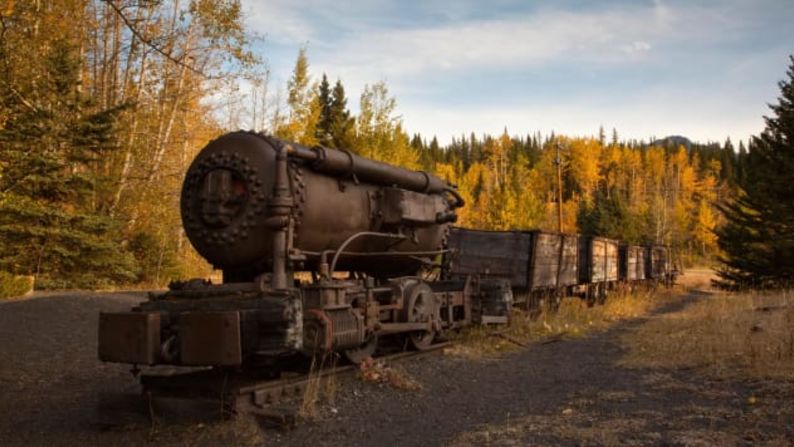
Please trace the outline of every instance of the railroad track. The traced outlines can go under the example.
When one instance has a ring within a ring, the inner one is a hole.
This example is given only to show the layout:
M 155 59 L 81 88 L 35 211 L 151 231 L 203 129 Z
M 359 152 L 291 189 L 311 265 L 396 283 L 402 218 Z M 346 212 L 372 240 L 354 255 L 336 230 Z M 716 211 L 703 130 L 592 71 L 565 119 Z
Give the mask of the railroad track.
M 264 379 L 208 369 L 178 373 L 171 372 L 142 374 L 140 380 L 144 395 L 149 400 L 150 408 L 154 408 L 153 403 L 161 399 L 177 399 L 191 401 L 216 401 L 223 417 L 230 417 L 238 414 L 249 413 L 262 417 L 278 426 L 291 426 L 295 424 L 297 408 L 288 404 L 299 402 L 312 384 L 327 380 L 332 377 L 352 374 L 359 370 L 357 365 L 347 364 L 340 366 L 333 366 L 317 369 L 308 373 L 292 373 L 292 375 L 275 379 Z M 453 343 L 444 342 L 435 344 L 422 351 L 405 351 L 374 357 L 376 361 L 392 364 L 416 358 L 439 354 Z

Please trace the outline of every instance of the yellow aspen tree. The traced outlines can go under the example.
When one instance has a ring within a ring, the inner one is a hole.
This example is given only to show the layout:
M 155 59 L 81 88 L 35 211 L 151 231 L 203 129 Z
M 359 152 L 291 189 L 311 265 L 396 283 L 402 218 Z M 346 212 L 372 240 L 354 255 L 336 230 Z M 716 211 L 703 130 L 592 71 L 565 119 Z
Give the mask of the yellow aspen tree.
M 700 249 L 702 255 L 706 255 L 716 249 L 717 236 L 714 232 L 718 222 L 716 216 L 709 202 L 705 199 L 700 199 L 698 207 L 696 224 L 694 230 L 694 237 Z
M 597 140 L 588 138 L 584 139 L 578 138 L 567 141 L 570 148 L 570 175 L 573 181 L 579 188 L 585 200 L 592 199 L 596 187 L 601 177 L 599 162 L 601 155 L 601 146 Z
M 292 75 L 287 84 L 289 115 L 286 122 L 276 130 L 276 135 L 290 141 L 294 141 L 309 146 L 317 145 L 316 131 L 320 118 L 322 108 L 316 86 L 312 85 L 309 70 L 309 64 L 305 46 L 299 52 Z

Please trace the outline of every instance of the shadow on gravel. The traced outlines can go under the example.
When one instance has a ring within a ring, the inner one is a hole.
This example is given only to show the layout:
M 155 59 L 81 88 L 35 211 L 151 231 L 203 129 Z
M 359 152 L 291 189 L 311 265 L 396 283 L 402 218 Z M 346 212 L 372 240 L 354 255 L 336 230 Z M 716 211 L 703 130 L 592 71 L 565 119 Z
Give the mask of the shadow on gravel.
M 404 391 L 351 379 L 342 379 L 335 399 L 314 419 L 304 421 L 292 432 L 262 431 L 245 418 L 229 422 L 198 422 L 197 418 L 151 425 L 148 406 L 139 397 L 138 385 L 125 366 L 102 364 L 95 359 L 96 316 L 99 311 L 126 309 L 141 297 L 121 294 L 76 294 L 33 299 L 0 305 L 0 437 L 3 445 L 287 445 L 367 446 L 372 445 L 426 446 L 443 445 L 490 445 L 747 444 L 792 440 L 794 388 L 765 382 L 714 381 L 697 375 L 692 371 L 629 370 L 615 364 L 625 351 L 618 343 L 620 334 L 643 323 L 644 319 L 623 322 L 608 330 L 583 338 L 548 344 L 537 344 L 497 359 L 473 361 L 452 357 L 429 357 L 403 365 L 407 373 L 422 383 L 422 390 Z M 707 299 L 707 293 L 691 293 L 682 300 L 661 306 L 653 315 L 677 311 L 699 299 Z M 758 398 L 758 403 L 747 404 L 749 394 Z
M 424 385 L 421 393 L 399 393 L 350 383 L 337 401 L 337 414 L 304 426 L 279 438 L 279 445 L 497 445 L 576 445 L 721 444 L 728 439 L 720 434 L 728 429 L 742 433 L 747 430 L 746 438 L 772 440 L 787 436 L 792 419 L 785 415 L 765 421 L 770 415 L 744 404 L 748 393 L 762 393 L 761 385 L 713 381 L 694 375 L 692 371 L 663 372 L 622 368 L 615 363 L 626 351 L 619 343 L 620 335 L 655 316 L 678 311 L 698 300 L 709 297 L 710 292 L 693 292 L 682 299 L 659 307 L 648 317 L 622 322 L 612 328 L 587 337 L 550 344 L 537 344 L 495 360 L 469 361 L 447 357 L 429 359 L 406 366 L 407 371 Z M 785 405 L 794 394 L 784 394 L 776 403 Z M 748 443 L 742 436 L 731 434 L 729 438 L 740 443 Z
M 531 411 L 519 416 L 504 417 L 501 422 L 481 424 L 472 430 L 466 430 L 446 441 L 456 446 L 491 445 L 791 445 L 794 440 L 794 384 L 767 380 L 728 380 L 709 377 L 691 369 L 626 369 L 614 364 L 626 350 L 618 345 L 621 335 L 656 316 L 680 311 L 699 300 L 708 298 L 713 293 L 697 290 L 690 293 L 682 300 L 664 305 L 647 317 L 625 322 L 588 340 L 581 340 L 581 346 L 590 347 L 584 358 L 590 374 L 586 379 L 568 382 L 541 411 Z

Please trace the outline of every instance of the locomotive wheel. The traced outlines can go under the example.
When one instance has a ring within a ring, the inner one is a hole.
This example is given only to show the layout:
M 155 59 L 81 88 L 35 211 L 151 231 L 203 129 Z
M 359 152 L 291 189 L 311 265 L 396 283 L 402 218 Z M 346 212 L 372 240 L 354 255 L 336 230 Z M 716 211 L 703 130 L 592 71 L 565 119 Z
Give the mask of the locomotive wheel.
M 423 351 L 429 349 L 432 345 L 435 338 L 435 332 L 419 331 L 414 331 L 409 334 L 409 340 L 411 344 L 416 350 Z
M 418 282 L 405 291 L 408 305 L 407 310 L 406 320 L 413 323 L 420 322 L 430 322 L 437 323 L 440 318 L 440 312 L 431 288 L 426 283 Z M 413 331 L 408 334 L 408 338 L 412 346 L 418 350 L 425 350 L 431 346 L 436 336 L 436 330 L 431 330 L 427 331 Z
M 378 342 L 378 338 L 376 334 L 372 334 L 363 345 L 356 348 L 345 350 L 344 354 L 348 361 L 354 364 L 359 364 L 368 358 L 373 356 L 377 348 Z

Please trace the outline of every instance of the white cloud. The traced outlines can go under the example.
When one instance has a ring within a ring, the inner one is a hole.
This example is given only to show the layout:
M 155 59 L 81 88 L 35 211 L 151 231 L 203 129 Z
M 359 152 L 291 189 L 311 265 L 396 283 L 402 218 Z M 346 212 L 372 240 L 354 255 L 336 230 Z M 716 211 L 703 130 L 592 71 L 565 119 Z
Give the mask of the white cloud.
M 325 72 L 344 81 L 354 109 L 356 92 L 360 92 L 364 84 L 385 80 L 399 99 L 399 109 L 409 129 L 446 138 L 468 131 L 500 132 L 505 125 L 517 131 L 530 129 L 555 130 L 569 133 L 596 132 L 599 125 L 614 127 L 632 137 L 641 138 L 673 132 L 704 139 L 720 139 L 723 134 L 742 139 L 760 129 L 763 101 L 771 99 L 745 95 L 742 100 L 759 105 L 749 112 L 737 101 L 730 105 L 713 99 L 738 85 L 737 78 L 747 78 L 747 73 L 734 75 L 738 61 L 728 53 L 698 52 L 691 47 L 708 48 L 715 43 L 725 44 L 747 36 L 776 8 L 771 0 L 760 6 L 735 0 L 718 1 L 710 4 L 656 0 L 651 4 L 630 3 L 604 8 L 589 7 L 581 11 L 559 9 L 556 5 L 543 4 L 529 13 L 491 14 L 486 19 L 471 12 L 487 7 L 480 2 L 456 1 L 453 8 L 433 3 L 422 4 L 424 16 L 408 16 L 399 3 L 385 1 L 278 0 L 266 1 L 246 0 L 246 9 L 252 11 L 248 24 L 282 49 L 309 43 L 309 56 L 314 74 Z M 624 91 L 612 84 L 592 85 L 592 93 L 584 93 L 591 102 L 540 104 L 529 94 L 526 102 L 534 106 L 518 107 L 502 104 L 473 104 L 450 107 L 445 99 L 433 104 L 422 95 L 444 82 L 450 92 L 460 85 L 459 97 L 467 96 L 466 75 L 472 73 L 493 77 L 489 87 L 499 86 L 505 73 L 550 73 L 574 69 L 583 80 L 588 70 L 599 67 L 648 71 L 648 83 L 639 91 Z M 706 67 L 705 57 L 725 65 L 718 72 L 708 71 L 713 80 L 699 84 L 703 95 L 693 98 L 692 78 Z M 276 79 L 286 80 L 294 58 L 294 52 L 286 59 L 273 66 Z M 651 74 L 665 70 L 667 84 L 655 93 Z M 604 89 L 612 91 L 609 105 L 597 101 Z M 680 69 L 681 80 L 674 79 Z
M 650 51 L 652 49 L 652 45 L 650 43 L 643 41 L 635 41 L 628 45 L 624 45 L 620 47 L 623 52 L 630 55 L 635 55 L 646 52 Z
M 384 6 L 383 2 L 370 4 L 356 1 L 354 6 L 341 6 L 337 3 L 314 0 L 305 10 L 322 11 L 320 18 L 296 13 L 296 9 L 276 1 L 275 15 L 270 15 L 270 22 L 283 22 L 285 36 L 297 29 L 305 30 L 293 39 L 297 42 L 310 41 L 310 59 L 317 72 L 324 71 L 342 78 L 347 85 L 358 91 L 367 83 L 385 80 L 399 93 L 413 91 L 430 77 L 455 77 L 470 72 L 491 72 L 498 75 L 506 70 L 517 71 L 546 68 L 559 63 L 577 67 L 616 66 L 644 61 L 655 62 L 652 58 L 658 42 L 667 44 L 691 41 L 704 42 L 728 34 L 740 24 L 735 15 L 702 6 L 688 4 L 673 6 L 659 2 L 644 6 L 626 5 L 616 8 L 581 11 L 565 11 L 547 8 L 527 13 L 506 15 L 497 18 L 447 21 L 421 26 L 384 26 L 366 17 Z M 303 22 L 296 24 L 292 19 L 303 16 Z M 323 27 L 332 26 L 335 31 L 329 34 Z
M 604 63 L 614 63 L 626 59 L 625 51 L 618 50 L 626 46 L 642 51 L 651 49 L 647 41 L 670 30 L 671 24 L 667 21 L 657 21 L 650 9 L 632 9 L 625 12 L 611 11 L 607 12 L 579 13 L 551 11 L 538 14 L 492 20 L 471 21 L 442 26 L 413 29 L 365 30 L 355 38 L 346 39 L 334 45 L 329 55 L 319 55 L 322 62 L 330 62 L 339 67 L 361 71 L 370 78 L 384 76 L 392 78 L 421 75 L 432 71 L 491 70 L 539 66 L 560 59 Z
M 349 0 L 345 1 L 325 0 L 243 0 L 243 9 L 248 26 L 258 33 L 264 34 L 268 41 L 285 44 L 300 45 L 307 42 L 320 42 L 337 38 L 331 30 L 336 31 L 340 29 L 355 29 L 370 21 L 388 4 L 388 0 Z

